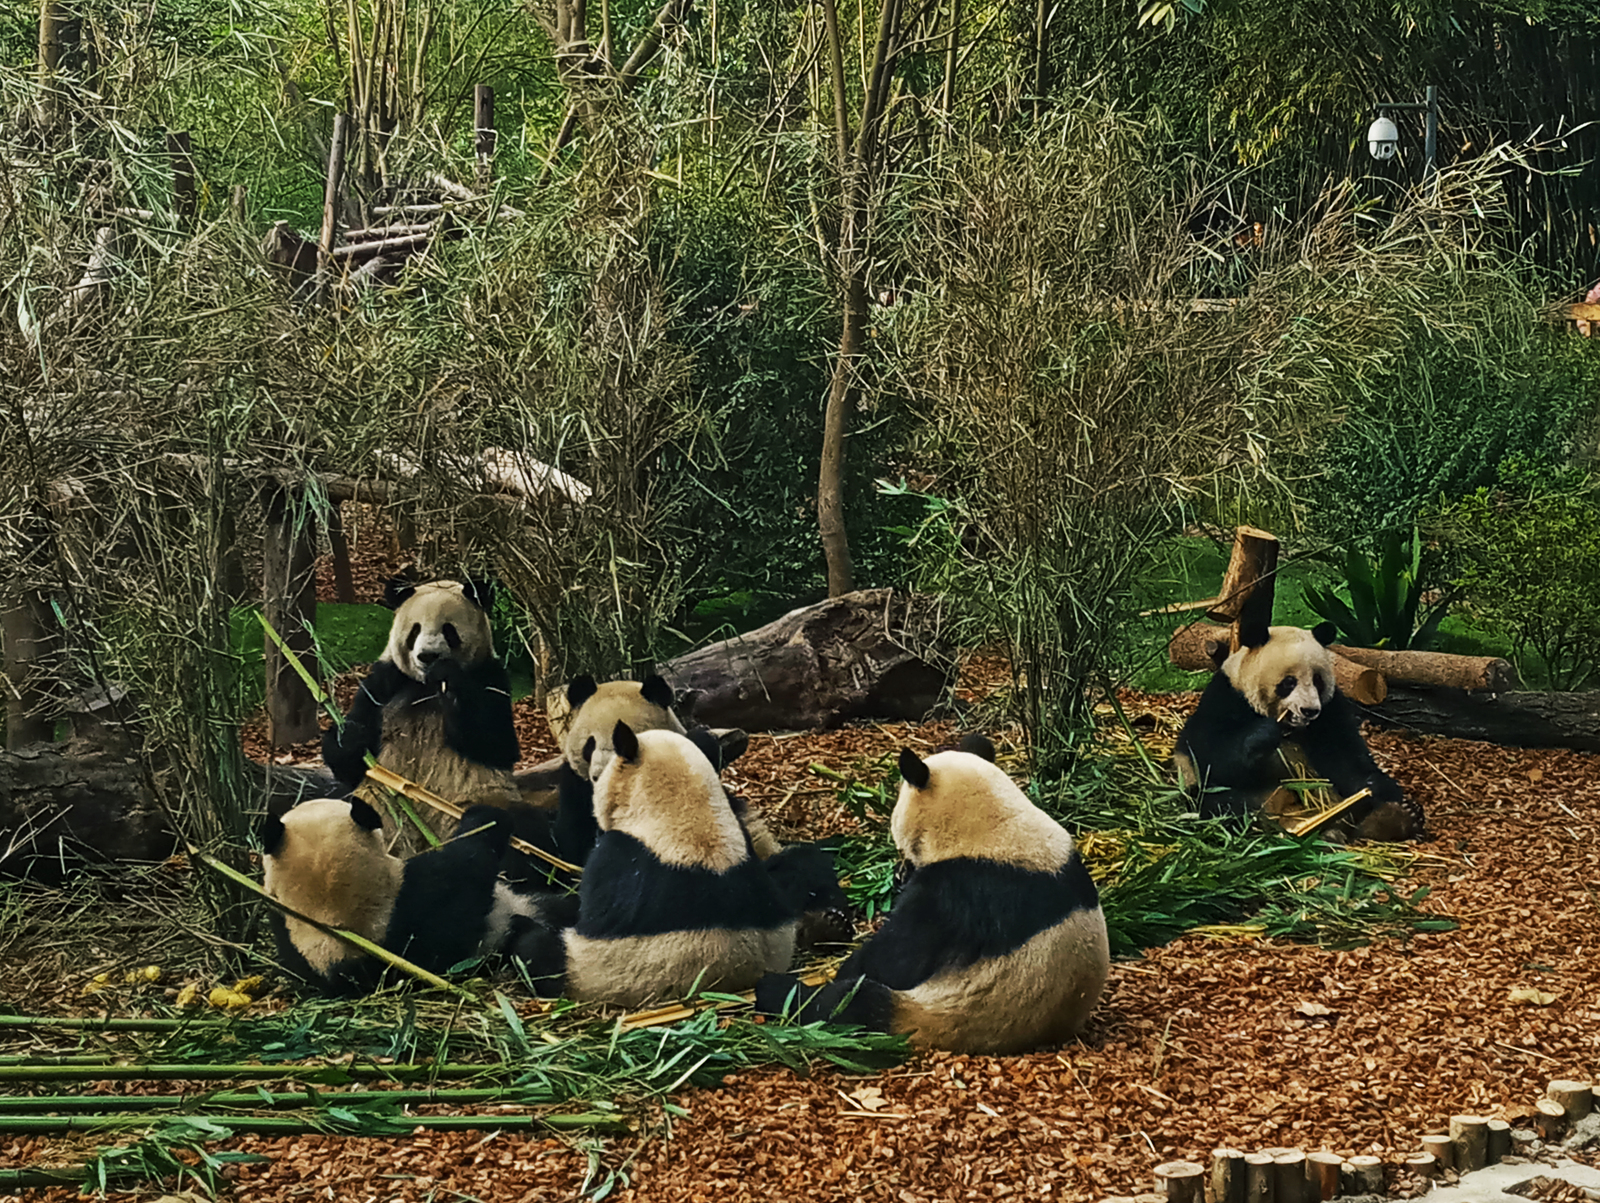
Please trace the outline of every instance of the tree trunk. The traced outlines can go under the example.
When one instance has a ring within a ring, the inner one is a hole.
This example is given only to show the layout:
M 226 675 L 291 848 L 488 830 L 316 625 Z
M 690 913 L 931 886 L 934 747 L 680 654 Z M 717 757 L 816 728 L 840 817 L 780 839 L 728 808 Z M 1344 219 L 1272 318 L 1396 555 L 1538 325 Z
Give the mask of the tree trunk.
M 0 615 L 0 642 L 3 646 L 3 658 L 0 662 L 1 687 L 5 692 L 6 748 L 14 750 L 39 741 L 53 739 L 54 721 L 49 711 L 49 697 L 41 682 L 47 679 L 42 663 L 49 648 L 54 627 L 48 603 L 40 594 L 30 591 L 7 601 Z
M 845 282 L 845 298 L 840 345 L 833 369 L 825 415 L 820 460 L 817 501 L 819 532 L 824 552 L 829 597 L 839 597 L 853 591 L 853 566 L 846 525 L 843 495 L 844 462 L 853 380 L 863 347 L 867 313 L 866 290 L 862 267 L 851 261 L 841 269 L 851 273 Z M 853 258 L 853 251 L 847 248 L 844 258 Z
M 308 514 L 298 525 L 288 489 L 273 489 L 268 498 L 263 562 L 264 572 L 263 602 L 267 621 L 313 678 L 317 677 L 317 666 L 311 633 L 316 614 L 315 549 L 314 529 Z M 319 735 L 317 703 L 305 683 L 289 663 L 269 634 L 265 636 L 266 696 L 269 741 L 274 748 L 307 741 Z

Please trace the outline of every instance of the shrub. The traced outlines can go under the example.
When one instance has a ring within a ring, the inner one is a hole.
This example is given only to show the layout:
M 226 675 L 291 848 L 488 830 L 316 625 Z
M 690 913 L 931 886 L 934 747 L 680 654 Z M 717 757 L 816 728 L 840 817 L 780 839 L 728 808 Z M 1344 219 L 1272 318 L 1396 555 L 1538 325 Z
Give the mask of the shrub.
M 1600 677 L 1600 505 L 1600 490 L 1595 481 L 1570 471 L 1554 474 L 1541 473 L 1521 461 L 1510 461 L 1501 468 L 1499 485 L 1480 488 L 1444 509 L 1435 527 L 1451 558 L 1455 581 L 1473 606 L 1510 635 L 1514 655 L 1523 671 L 1530 651 L 1542 661 L 1550 689 L 1577 689 Z

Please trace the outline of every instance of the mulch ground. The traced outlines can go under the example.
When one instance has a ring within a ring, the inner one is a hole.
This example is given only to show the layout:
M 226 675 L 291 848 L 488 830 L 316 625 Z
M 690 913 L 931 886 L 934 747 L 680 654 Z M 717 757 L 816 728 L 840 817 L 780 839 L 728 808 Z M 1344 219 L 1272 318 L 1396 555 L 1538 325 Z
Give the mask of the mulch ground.
M 1512 1115 L 1526 1110 L 1551 1078 L 1592 1079 L 1600 1063 L 1600 758 L 1572 752 L 1521 750 L 1368 731 L 1376 757 L 1427 809 L 1435 838 L 1411 884 L 1433 887 L 1425 907 L 1458 918 L 1460 929 L 1338 952 L 1268 940 L 1186 938 L 1114 967 L 1111 984 L 1083 1041 L 1061 1049 L 1008 1058 L 926 1055 L 872 1079 L 825 1069 L 804 1080 L 781 1068 L 729 1076 L 720 1089 L 686 1091 L 673 1099 L 689 1114 L 643 1122 L 633 1138 L 577 1141 L 488 1132 L 388 1139 L 321 1137 L 234 1140 L 233 1147 L 269 1154 L 272 1164 L 238 1171 L 236 1197 L 254 1201 L 320 1199 L 569 1199 L 621 1172 L 611 1197 L 622 1200 L 881 1199 L 1097 1198 L 1149 1189 L 1153 1165 L 1174 1158 L 1202 1159 L 1216 1145 L 1375 1153 L 1396 1164 L 1453 1114 Z M 732 784 L 772 810 L 793 835 L 847 829 L 854 823 L 833 801 L 839 784 L 815 774 L 812 764 L 870 783 L 903 743 L 947 743 L 955 731 L 949 724 L 867 726 L 811 736 L 755 736 Z M 1193 699 L 1151 698 L 1145 706 L 1157 750 Z M 0 1144 L 4 1164 L 32 1164 L 63 1152 L 45 1139 Z M 1391 1173 L 1390 1189 L 1406 1194 L 1420 1187 Z M 74 1192 L 51 1190 L 36 1197 L 67 1200 Z

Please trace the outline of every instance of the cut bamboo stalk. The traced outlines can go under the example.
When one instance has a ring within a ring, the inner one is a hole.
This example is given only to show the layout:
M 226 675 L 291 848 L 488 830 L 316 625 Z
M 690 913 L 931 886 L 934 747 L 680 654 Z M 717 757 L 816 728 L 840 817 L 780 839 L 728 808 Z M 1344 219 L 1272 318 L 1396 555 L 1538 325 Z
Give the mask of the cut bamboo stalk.
M 1274 1187 L 1274 1158 L 1269 1154 L 1262 1152 L 1248 1153 L 1244 1158 L 1245 1168 L 1245 1203 L 1276 1203 Z
M 1244 1154 L 1241 1150 L 1230 1148 L 1219 1148 L 1212 1151 L 1210 1184 L 1211 1203 L 1244 1203 L 1245 1191 Z
M 1541 1098 L 1535 1104 L 1535 1114 L 1533 1118 L 1533 1124 L 1541 1139 L 1548 1141 L 1560 1135 L 1566 1126 L 1566 1112 L 1561 1104 L 1550 1098 Z
M 1442 1173 L 1437 1157 L 1429 1152 L 1421 1152 L 1408 1158 L 1404 1164 L 1408 1172 L 1420 1177 L 1431 1178 L 1437 1177 Z
M 1345 1159 L 1337 1154 L 1325 1150 L 1308 1154 L 1306 1169 L 1308 1183 L 1313 1188 L 1310 1197 L 1315 1200 L 1325 1201 L 1336 1197 L 1340 1190 L 1340 1171 Z
M 1307 1170 L 1305 1153 L 1296 1149 L 1278 1152 L 1273 1158 L 1274 1197 L 1277 1203 L 1302 1203 L 1307 1192 Z
M 1381 1194 L 1383 1187 L 1383 1162 L 1379 1157 L 1371 1155 L 1356 1155 L 1348 1159 L 1341 1173 L 1341 1192 L 1348 1195 L 1371 1194 Z
M 1571 1080 L 1552 1080 L 1548 1085 L 1546 1093 L 1548 1098 L 1560 1104 L 1568 1122 L 1573 1123 L 1588 1115 L 1593 1109 L 1593 1088 L 1591 1083 Z
M 1484 1168 L 1487 1163 L 1487 1117 L 1459 1115 L 1451 1117 L 1449 1124 L 1450 1137 L 1455 1148 L 1455 1167 L 1460 1174 Z
M 1487 1155 L 1489 1164 L 1498 1164 L 1510 1153 L 1511 1143 L 1511 1129 L 1508 1121 L 1501 1119 L 1490 1119 L 1487 1124 Z
M 1158 1191 L 1163 1191 L 1167 1203 L 1203 1203 L 1204 1167 L 1196 1163 L 1185 1161 L 1174 1161 L 1158 1165 L 1154 1171 Z
M 1293 836 L 1301 836 L 1322 826 L 1358 802 L 1372 795 L 1369 787 L 1363 789 L 1336 804 L 1314 814 L 1304 816 L 1283 825 L 1283 831 Z
M 1433 1157 L 1441 1170 L 1453 1169 L 1455 1165 L 1455 1149 L 1451 1138 L 1446 1132 L 1423 1135 L 1420 1142 L 1423 1152 Z
M 463 807 L 436 794 L 417 783 L 381 766 L 368 766 L 366 775 L 369 779 L 411 800 L 423 803 L 459 820 L 465 812 Z M 511 846 L 520 852 L 537 857 L 556 868 L 580 877 L 583 869 L 517 837 L 511 837 Z

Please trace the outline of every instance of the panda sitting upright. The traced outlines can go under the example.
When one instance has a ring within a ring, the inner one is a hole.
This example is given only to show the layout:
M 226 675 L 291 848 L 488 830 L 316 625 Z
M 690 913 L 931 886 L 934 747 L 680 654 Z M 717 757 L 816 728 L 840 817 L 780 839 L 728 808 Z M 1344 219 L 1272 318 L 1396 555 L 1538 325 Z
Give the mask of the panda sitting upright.
M 511 772 L 519 756 L 508 672 L 494 654 L 489 615 L 492 594 L 486 582 L 441 580 L 416 586 L 390 583 L 383 603 L 395 610 L 386 649 L 363 682 L 343 725 L 326 731 L 323 742 L 324 761 L 343 786 L 354 790 L 366 772 L 365 755 L 372 752 L 379 764 L 462 806 L 485 804 L 506 808 L 520 800 Z M 421 806 L 417 814 L 442 838 L 449 838 L 455 821 Z M 412 851 L 421 845 L 408 837 L 400 846 Z
M 1426 838 L 1423 810 L 1374 762 L 1360 732 L 1358 714 L 1336 686 L 1331 645 L 1338 632 L 1330 622 L 1309 630 L 1242 620 L 1239 649 L 1223 659 L 1177 739 L 1174 761 L 1184 791 L 1198 795 L 1201 817 L 1242 819 L 1263 805 L 1284 781 L 1311 777 L 1327 780 L 1341 799 L 1367 788 L 1372 793 L 1340 818 L 1341 826 L 1362 838 L 1388 841 Z

